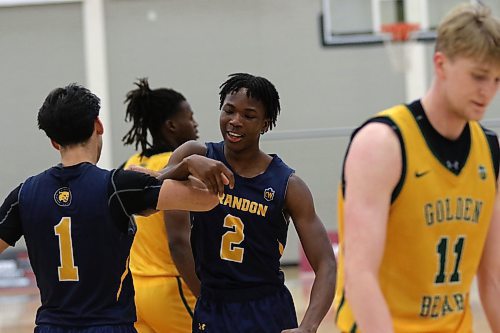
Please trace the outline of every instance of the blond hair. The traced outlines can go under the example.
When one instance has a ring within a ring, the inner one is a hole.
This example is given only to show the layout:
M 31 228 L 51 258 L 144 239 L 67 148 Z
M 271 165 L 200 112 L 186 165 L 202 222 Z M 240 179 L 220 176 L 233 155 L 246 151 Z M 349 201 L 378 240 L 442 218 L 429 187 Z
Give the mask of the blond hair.
M 474 4 L 466 3 L 458 6 L 448 13 L 441 22 L 437 30 L 437 38 L 435 51 L 444 53 L 448 57 L 452 59 L 458 56 L 474 58 L 476 60 L 493 64 L 500 66 L 500 19 L 493 16 L 490 8 L 482 4 Z

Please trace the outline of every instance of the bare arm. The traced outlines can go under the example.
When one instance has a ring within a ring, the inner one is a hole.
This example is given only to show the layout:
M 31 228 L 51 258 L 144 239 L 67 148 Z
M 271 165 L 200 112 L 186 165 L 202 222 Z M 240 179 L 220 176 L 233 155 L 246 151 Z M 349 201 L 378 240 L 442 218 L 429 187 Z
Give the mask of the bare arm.
M 492 219 L 482 256 L 478 272 L 478 284 L 481 302 L 493 333 L 500 333 L 500 302 L 498 301 L 500 298 L 500 260 L 498 255 L 500 252 L 500 194 L 497 189 L 497 193 L 494 206 L 494 210 Z
M 234 175 L 222 162 L 211 159 L 204 156 L 207 150 L 206 146 L 195 141 L 188 141 L 176 149 L 170 158 L 167 167 L 161 171 L 161 175 L 158 179 L 170 179 L 183 180 L 192 175 L 202 181 L 206 186 L 210 192 L 221 194 L 224 192 L 224 185 L 228 185 L 232 188 L 234 185 Z
M 190 175 L 187 181 L 181 181 L 168 179 L 164 181 L 161 187 L 156 209 L 159 210 L 173 210 L 196 211 L 207 211 L 212 209 L 219 204 L 219 200 L 217 194 L 208 191 L 202 182 L 191 176 Z
M 336 271 L 336 262 L 332 247 L 323 224 L 317 215 L 315 210 L 312 196 L 306 184 L 297 175 L 292 175 L 289 181 L 286 197 L 286 209 L 293 221 L 306 255 L 315 273 L 315 279 L 312 287 L 309 304 L 299 328 L 282 331 L 285 333 L 300 332 L 315 332 L 332 304 L 335 289 Z
M 6 250 L 9 246 L 9 244 L 8 244 L 4 241 L 1 239 L 0 240 L 0 253 L 1 253 Z
M 376 332 L 394 332 L 391 316 L 379 284 L 378 275 L 385 244 L 387 223 L 391 201 L 391 195 L 400 177 L 402 160 L 400 144 L 395 132 L 388 125 L 377 123 L 372 123 L 365 126 L 354 138 L 346 159 L 344 174 L 346 183 L 345 192 L 344 250 L 345 268 L 345 284 L 346 296 L 352 308 L 359 330 L 365 333 Z
M 193 293 L 197 298 L 200 294 L 200 282 L 195 272 L 194 260 L 190 244 L 190 228 L 189 213 L 181 211 L 165 211 L 164 215 L 167 232 L 170 251 L 173 260 L 180 274 Z

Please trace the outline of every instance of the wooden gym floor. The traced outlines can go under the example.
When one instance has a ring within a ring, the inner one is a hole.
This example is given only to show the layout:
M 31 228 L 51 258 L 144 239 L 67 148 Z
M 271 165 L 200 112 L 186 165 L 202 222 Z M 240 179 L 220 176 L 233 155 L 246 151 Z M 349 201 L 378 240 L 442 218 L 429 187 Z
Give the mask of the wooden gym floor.
M 14 290 L 0 289 L 0 333 L 29 333 L 33 332 L 35 312 L 39 304 L 38 292 L 36 288 L 28 288 L 30 289 Z M 311 283 L 311 277 L 310 273 L 300 273 L 297 267 L 285 268 L 287 285 L 293 295 L 299 319 L 303 317 L 308 300 Z M 485 333 L 490 332 L 480 305 L 476 286 L 474 286 L 471 296 L 471 302 L 474 314 L 474 331 L 477 333 Z M 334 312 L 330 310 L 320 327 L 317 333 L 338 333 L 334 324 Z

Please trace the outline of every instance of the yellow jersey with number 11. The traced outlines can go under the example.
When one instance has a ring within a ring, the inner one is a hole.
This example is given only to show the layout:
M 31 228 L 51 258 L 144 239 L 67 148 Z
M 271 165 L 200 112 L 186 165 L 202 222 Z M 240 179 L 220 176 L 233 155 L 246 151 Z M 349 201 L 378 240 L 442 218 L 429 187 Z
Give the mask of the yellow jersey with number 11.
M 441 163 L 429 147 L 411 111 L 403 104 L 378 113 L 378 117 L 389 117 L 399 128 L 404 145 L 406 164 L 402 188 L 390 207 L 385 247 L 379 275 L 379 282 L 393 319 L 395 331 L 400 333 L 449 332 L 472 332 L 472 317 L 469 302 L 469 292 L 480 261 L 485 240 L 491 219 L 496 191 L 496 177 L 490 147 L 484 131 L 477 122 L 469 122 L 471 140 L 470 149 L 465 165 L 457 175 Z M 339 271 L 335 304 L 337 311 L 337 324 L 343 332 L 357 332 L 355 319 L 344 296 L 343 257 L 342 249 L 343 237 L 343 194 L 339 191 L 339 223 L 340 245 Z

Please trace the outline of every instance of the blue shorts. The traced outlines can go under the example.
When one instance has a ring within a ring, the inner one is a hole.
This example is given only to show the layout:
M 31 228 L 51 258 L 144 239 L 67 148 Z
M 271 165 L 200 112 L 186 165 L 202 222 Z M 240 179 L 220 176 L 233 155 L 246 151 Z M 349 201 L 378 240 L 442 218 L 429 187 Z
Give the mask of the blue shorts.
M 279 291 L 269 296 L 263 297 L 258 299 L 241 302 L 227 302 L 211 299 L 201 296 L 197 302 L 194 313 L 192 331 L 194 333 L 279 333 L 283 330 L 298 327 L 297 319 L 292 297 L 287 288 L 283 286 Z
M 111 325 L 99 326 L 77 327 L 54 326 L 50 325 L 42 325 L 36 326 L 34 332 L 37 333 L 137 333 L 132 323 L 129 325 Z

